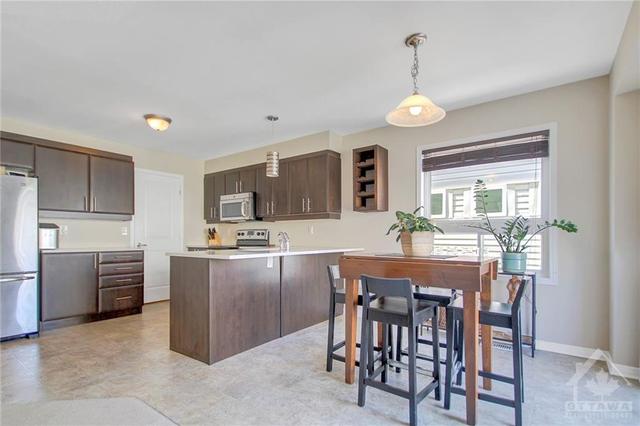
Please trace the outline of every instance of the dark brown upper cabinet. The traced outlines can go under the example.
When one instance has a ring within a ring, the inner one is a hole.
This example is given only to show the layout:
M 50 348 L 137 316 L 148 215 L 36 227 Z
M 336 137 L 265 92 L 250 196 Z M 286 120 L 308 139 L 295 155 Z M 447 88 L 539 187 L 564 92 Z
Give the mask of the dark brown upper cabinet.
M 46 217 L 90 217 L 123 220 L 129 219 L 134 212 L 134 165 L 132 157 L 114 153 L 1 131 L 0 136 L 1 141 L 0 150 L 2 165 L 33 170 L 35 175 L 39 178 L 39 209 Z
M 225 187 L 225 194 L 234 194 L 240 192 L 239 187 L 239 182 L 240 176 L 238 171 L 233 171 L 224 173 Z
M 310 218 L 339 218 L 341 209 L 341 170 L 340 155 L 332 151 L 323 151 L 292 158 L 287 161 L 289 168 L 288 173 L 290 214 L 292 219 L 309 217 Z
M 266 177 L 266 165 L 259 165 L 256 170 L 256 215 L 266 220 L 275 219 L 279 216 L 288 215 L 289 209 L 288 172 L 288 162 L 281 161 L 279 167 L 279 177 Z
M 130 215 L 134 215 L 134 166 L 132 162 L 94 156 L 90 156 L 90 175 L 91 211 L 97 213 L 123 214 Z
M 220 219 L 220 196 L 225 194 L 225 176 L 221 173 L 213 173 L 205 175 L 204 186 L 204 217 L 207 223 L 217 223 Z
M 243 193 L 244 192 L 256 192 L 256 172 L 257 168 L 255 166 L 251 166 L 253 167 L 240 170 L 239 175 L 239 192 Z
M 34 168 L 34 145 L 10 140 L 2 138 L 0 138 L 0 165 L 8 167 L 13 167 L 32 171 Z
M 89 155 L 75 152 L 40 146 L 35 146 L 35 153 L 36 175 L 39 179 L 39 209 L 76 212 L 89 212 Z

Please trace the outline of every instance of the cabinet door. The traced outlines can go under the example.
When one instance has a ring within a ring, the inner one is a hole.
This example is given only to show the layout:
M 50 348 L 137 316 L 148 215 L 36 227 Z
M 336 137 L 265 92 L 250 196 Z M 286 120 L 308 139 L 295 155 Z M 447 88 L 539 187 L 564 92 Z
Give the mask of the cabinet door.
M 290 212 L 292 214 L 300 214 L 306 212 L 307 182 L 307 159 L 288 161 L 289 198 Z
M 224 174 L 225 186 L 225 194 L 234 194 L 239 192 L 239 172 L 228 172 Z
M 39 210 L 88 211 L 89 191 L 89 155 L 44 147 L 36 146 L 35 153 L 35 160 L 36 174 L 39 178 Z
M 225 194 L 225 176 L 221 173 L 217 173 L 215 176 L 214 188 L 213 221 L 217 223 L 220 219 L 220 197 Z
M 239 172 L 239 192 L 256 192 L 256 168 L 252 168 L 250 169 L 245 169 Z
M 306 213 L 316 213 L 327 212 L 327 185 L 328 181 L 327 168 L 328 155 L 320 155 L 322 156 L 312 157 L 307 160 L 308 164 L 307 177 L 307 204 Z
M 215 174 L 208 174 L 204 176 L 204 219 L 208 222 L 213 221 L 214 217 L 214 213 L 213 209 L 215 205 L 214 199 L 215 197 L 214 193 L 215 189 Z
M 45 321 L 97 313 L 98 291 L 97 264 L 96 253 L 66 253 L 62 254 L 42 254 L 42 298 L 41 302 L 42 310 L 42 320 Z
M 288 177 L 288 162 L 280 162 L 279 167 L 279 177 L 273 178 L 272 185 L 272 203 L 271 207 L 273 216 L 281 216 L 289 214 L 289 200 Z
M 34 145 L 4 139 L 0 139 L 0 164 L 5 166 L 14 167 L 18 167 L 26 169 L 33 170 L 34 166 Z
M 91 176 L 91 211 L 99 213 L 124 214 L 134 214 L 134 166 L 132 162 L 93 156 L 91 156 L 90 166 Z
M 259 166 L 256 170 L 256 196 L 255 200 L 256 204 L 256 217 L 262 217 L 271 216 L 272 187 L 272 178 L 266 176 L 266 166 Z

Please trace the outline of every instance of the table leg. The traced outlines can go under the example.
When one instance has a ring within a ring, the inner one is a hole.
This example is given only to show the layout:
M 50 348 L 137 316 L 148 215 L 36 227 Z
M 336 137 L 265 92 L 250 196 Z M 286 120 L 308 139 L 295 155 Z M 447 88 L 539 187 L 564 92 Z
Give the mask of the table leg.
M 492 358 L 493 338 L 492 327 L 487 325 L 481 325 L 482 345 L 482 368 L 484 372 L 492 372 Z M 489 273 L 482 276 L 482 288 L 480 298 L 482 303 L 490 303 L 492 299 L 492 293 L 491 289 L 492 279 L 492 275 Z M 483 388 L 486 390 L 491 390 L 492 386 L 492 382 L 490 378 L 483 378 Z
M 475 425 L 477 412 L 478 384 L 477 380 L 478 368 L 477 362 L 478 334 L 479 315 L 476 297 L 478 292 L 472 291 L 463 291 L 463 313 L 464 335 L 465 375 L 466 403 L 466 416 L 468 425 Z
M 531 355 L 532 359 L 535 355 L 536 337 L 536 319 L 537 315 L 536 294 L 536 276 L 534 273 L 531 277 L 532 293 L 532 319 L 531 317 L 532 325 L 531 348 Z
M 383 338 L 384 334 L 383 330 L 383 323 L 379 323 L 381 322 L 377 323 L 377 348 L 381 350 L 382 350 L 383 346 L 382 341 L 383 343 Z
M 355 381 L 356 342 L 357 324 L 358 280 L 346 280 L 345 287 L 345 360 L 345 382 L 352 385 Z

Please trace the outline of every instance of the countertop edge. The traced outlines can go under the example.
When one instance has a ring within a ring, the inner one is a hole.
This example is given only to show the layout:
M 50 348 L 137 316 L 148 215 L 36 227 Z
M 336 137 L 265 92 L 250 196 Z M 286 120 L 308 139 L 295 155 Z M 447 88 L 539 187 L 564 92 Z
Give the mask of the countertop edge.
M 240 253 L 236 252 L 227 254 L 212 254 L 203 251 L 183 252 L 170 252 L 166 253 L 166 256 L 173 257 L 184 257 L 219 260 L 237 260 L 257 258 L 280 257 L 302 255 L 324 254 L 335 253 L 342 253 L 362 251 L 365 249 L 359 248 L 299 248 L 301 249 L 292 248 L 291 250 L 287 251 L 253 252 L 249 251 Z

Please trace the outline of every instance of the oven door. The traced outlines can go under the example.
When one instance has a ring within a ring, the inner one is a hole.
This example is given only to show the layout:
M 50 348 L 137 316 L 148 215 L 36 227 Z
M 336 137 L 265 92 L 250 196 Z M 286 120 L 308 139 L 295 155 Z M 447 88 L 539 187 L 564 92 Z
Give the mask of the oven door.
M 252 196 L 238 197 L 227 199 L 223 196 L 220 202 L 220 220 L 226 222 L 241 222 L 256 219 L 253 210 Z

